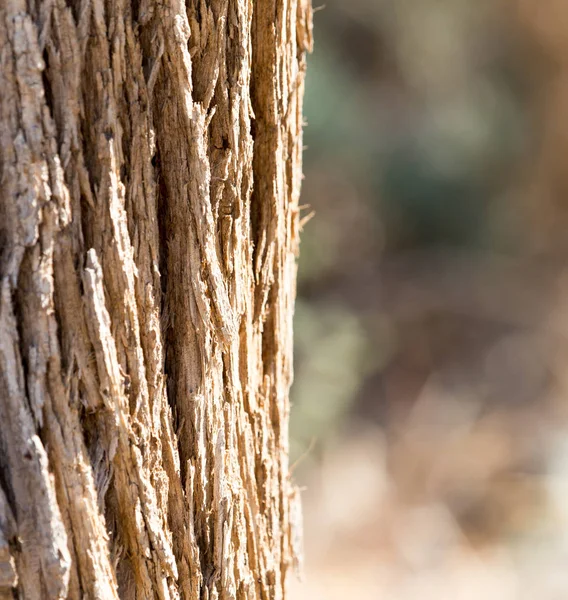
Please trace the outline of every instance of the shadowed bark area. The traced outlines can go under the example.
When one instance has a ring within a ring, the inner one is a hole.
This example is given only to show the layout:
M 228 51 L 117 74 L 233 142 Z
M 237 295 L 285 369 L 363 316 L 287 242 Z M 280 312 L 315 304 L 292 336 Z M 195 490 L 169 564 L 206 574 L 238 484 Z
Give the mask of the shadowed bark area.
M 26 599 L 87 598 L 284 599 L 286 577 L 301 559 L 299 492 L 290 480 L 288 464 L 288 419 L 301 175 L 302 103 L 306 52 L 311 49 L 311 7 L 308 0 L 140 0 L 5 0 L 0 6 L 0 596 Z

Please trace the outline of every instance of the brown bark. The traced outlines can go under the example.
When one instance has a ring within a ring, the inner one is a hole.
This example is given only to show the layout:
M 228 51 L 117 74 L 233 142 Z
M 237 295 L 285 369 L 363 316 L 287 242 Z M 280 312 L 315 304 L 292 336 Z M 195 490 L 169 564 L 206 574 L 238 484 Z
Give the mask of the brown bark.
M 302 136 L 302 102 L 306 52 L 311 48 L 311 8 L 308 0 L 133 0 L 2 0 L 0 6 L 0 597 L 10 597 L 13 585 L 22 599 L 90 598 L 283 599 L 287 574 L 299 560 L 299 493 L 290 480 L 288 465 L 288 392 L 291 381 L 292 319 L 295 288 Z

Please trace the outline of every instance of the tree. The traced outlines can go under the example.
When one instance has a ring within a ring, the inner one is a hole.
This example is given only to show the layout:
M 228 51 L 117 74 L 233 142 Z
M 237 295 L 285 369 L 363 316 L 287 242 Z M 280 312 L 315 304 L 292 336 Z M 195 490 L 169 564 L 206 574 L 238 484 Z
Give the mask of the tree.
M 311 8 L 308 0 L 132 0 L 5 0 L 0 6 L 0 595 L 27 599 L 81 598 L 279 599 L 284 596 L 286 576 L 299 559 L 299 492 L 290 480 L 288 464 L 288 392 L 291 381 L 292 320 L 298 243 L 302 136 L 302 102 L 306 52 L 311 48 Z

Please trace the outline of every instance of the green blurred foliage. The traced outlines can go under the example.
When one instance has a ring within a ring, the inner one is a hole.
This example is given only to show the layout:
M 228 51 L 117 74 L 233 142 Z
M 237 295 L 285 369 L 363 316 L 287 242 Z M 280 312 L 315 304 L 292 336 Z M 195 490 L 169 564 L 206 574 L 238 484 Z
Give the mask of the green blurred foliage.
M 295 325 L 297 334 L 296 356 L 300 365 L 294 395 L 295 400 L 292 415 L 291 426 L 294 433 L 292 443 L 292 454 L 297 456 L 310 445 L 312 439 L 320 440 L 334 433 L 334 425 L 344 418 L 361 381 L 372 365 L 369 360 L 371 348 L 361 322 L 353 313 L 340 306 L 315 306 L 300 300 L 297 304 Z
M 513 212 L 506 206 L 509 175 L 526 150 L 531 132 L 525 106 L 526 87 L 515 49 L 515 40 L 503 24 L 496 4 L 461 0 L 424 0 L 418 3 L 407 0 L 332 0 L 315 15 L 315 52 L 309 57 L 305 105 L 305 180 L 301 200 L 317 213 L 303 234 L 299 275 L 299 297 L 295 324 L 296 350 L 292 421 L 293 451 L 301 453 L 312 436 L 324 442 L 355 409 L 366 379 L 385 368 L 385 330 L 396 337 L 396 323 L 381 311 L 379 297 L 381 263 L 409 250 L 418 251 L 429 247 L 462 248 L 475 252 L 510 246 L 517 239 Z M 366 327 L 380 313 L 387 327 Z

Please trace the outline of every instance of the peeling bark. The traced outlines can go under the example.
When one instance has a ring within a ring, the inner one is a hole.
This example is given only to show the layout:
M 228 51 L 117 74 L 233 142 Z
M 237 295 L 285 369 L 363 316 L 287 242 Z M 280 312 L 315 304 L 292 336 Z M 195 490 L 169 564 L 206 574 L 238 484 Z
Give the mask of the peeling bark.
M 284 599 L 287 575 L 301 559 L 299 493 L 290 479 L 288 464 L 288 393 L 292 376 L 292 317 L 295 289 L 302 137 L 302 102 L 306 52 L 312 48 L 310 0 L 168 0 L 158 3 L 147 0 L 6 0 L 0 4 L 0 426 L 0 597 L 42 598 Z

